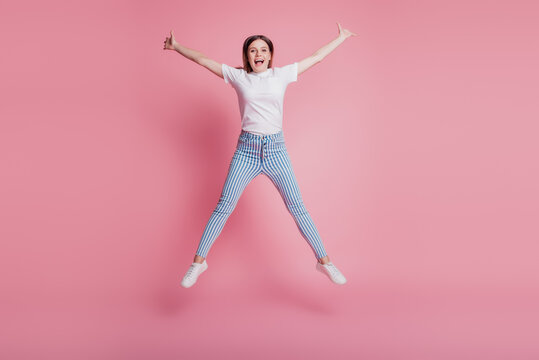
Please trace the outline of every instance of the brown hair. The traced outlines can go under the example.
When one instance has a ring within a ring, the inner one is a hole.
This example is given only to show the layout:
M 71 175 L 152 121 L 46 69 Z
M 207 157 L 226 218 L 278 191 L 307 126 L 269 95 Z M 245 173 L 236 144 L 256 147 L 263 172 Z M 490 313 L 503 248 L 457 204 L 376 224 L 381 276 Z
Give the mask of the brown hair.
M 253 70 L 248 60 L 248 49 L 250 44 L 254 41 L 258 39 L 265 41 L 268 45 L 271 54 L 271 58 L 269 61 L 268 68 L 271 68 L 273 59 L 274 51 L 274 47 L 272 41 L 264 35 L 254 35 L 249 37 L 244 41 L 242 53 L 243 63 L 243 69 L 248 73 L 253 71 Z

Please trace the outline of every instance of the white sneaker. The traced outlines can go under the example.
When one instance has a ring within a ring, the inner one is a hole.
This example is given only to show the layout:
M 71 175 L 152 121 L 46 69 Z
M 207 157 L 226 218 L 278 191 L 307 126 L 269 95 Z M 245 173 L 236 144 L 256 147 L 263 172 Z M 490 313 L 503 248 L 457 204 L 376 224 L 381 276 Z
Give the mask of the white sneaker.
M 193 262 L 190 266 L 185 275 L 181 283 L 181 287 L 188 288 L 195 284 L 199 275 L 203 273 L 208 267 L 206 260 L 204 260 L 201 264 Z
M 342 274 L 332 262 L 325 264 L 324 265 L 319 262 L 317 262 L 316 267 L 317 270 L 323 273 L 329 277 L 331 281 L 332 281 L 337 284 L 341 285 L 346 283 L 347 281 L 343 274 Z

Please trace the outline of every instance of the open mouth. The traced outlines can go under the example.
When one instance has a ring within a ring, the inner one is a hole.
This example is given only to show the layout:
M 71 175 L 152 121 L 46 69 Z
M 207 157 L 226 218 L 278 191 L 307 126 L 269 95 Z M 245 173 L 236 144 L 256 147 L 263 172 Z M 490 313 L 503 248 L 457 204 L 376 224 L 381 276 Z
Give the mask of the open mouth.
M 258 59 L 260 60 L 255 60 L 255 65 L 258 66 L 263 64 L 264 62 L 264 60 L 262 59 Z

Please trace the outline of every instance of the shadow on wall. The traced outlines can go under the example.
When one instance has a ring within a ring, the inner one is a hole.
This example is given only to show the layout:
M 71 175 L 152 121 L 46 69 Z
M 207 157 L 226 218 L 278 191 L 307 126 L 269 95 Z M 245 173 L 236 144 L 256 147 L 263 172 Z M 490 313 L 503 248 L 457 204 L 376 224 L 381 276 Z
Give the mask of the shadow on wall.
M 170 143 L 177 155 L 178 161 L 177 165 L 180 178 L 178 197 L 173 216 L 177 220 L 171 233 L 167 254 L 170 254 L 158 271 L 158 277 L 150 290 L 155 297 L 154 304 L 160 313 L 172 314 L 178 312 L 188 300 L 185 296 L 178 297 L 178 291 L 185 291 L 179 284 L 194 255 L 205 226 L 212 212 L 219 200 L 241 129 L 239 119 L 231 117 L 229 109 L 224 109 L 224 104 L 217 102 L 210 104 L 201 97 L 199 102 L 194 97 L 180 112 L 187 115 L 177 115 L 161 120 L 160 131 L 164 141 Z M 248 233 L 250 227 L 256 227 L 255 222 L 242 220 L 239 226 L 227 222 L 221 234 L 216 240 L 210 252 L 214 250 L 217 243 L 224 240 L 223 234 L 238 239 L 242 233 Z M 240 199 L 243 209 L 242 214 L 248 219 L 257 204 L 250 204 L 243 195 Z
M 181 117 L 174 119 L 173 130 L 166 134 L 174 145 L 181 161 L 178 165 L 181 176 L 181 187 L 178 208 L 178 227 L 180 252 L 187 252 L 193 256 L 204 227 L 218 201 L 235 147 L 236 141 L 234 133 L 234 120 L 222 115 L 227 112 L 222 110 L 218 105 L 200 101 L 190 104 L 190 109 L 184 112 L 190 115 L 186 118 Z

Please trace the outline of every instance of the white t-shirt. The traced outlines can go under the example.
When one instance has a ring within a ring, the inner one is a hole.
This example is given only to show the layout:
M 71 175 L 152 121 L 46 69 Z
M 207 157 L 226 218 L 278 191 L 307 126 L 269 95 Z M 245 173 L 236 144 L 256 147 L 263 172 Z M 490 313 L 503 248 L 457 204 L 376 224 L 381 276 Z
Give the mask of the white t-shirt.
M 249 132 L 262 135 L 268 135 L 277 133 L 282 130 L 283 112 L 283 101 L 286 88 L 289 83 L 297 81 L 298 63 L 295 63 L 281 67 L 277 67 L 269 68 L 265 71 L 261 73 L 252 72 L 248 73 L 243 69 L 237 69 L 222 63 L 222 71 L 225 83 L 230 83 L 237 93 L 242 121 L 242 129 Z

